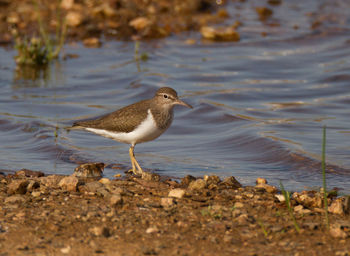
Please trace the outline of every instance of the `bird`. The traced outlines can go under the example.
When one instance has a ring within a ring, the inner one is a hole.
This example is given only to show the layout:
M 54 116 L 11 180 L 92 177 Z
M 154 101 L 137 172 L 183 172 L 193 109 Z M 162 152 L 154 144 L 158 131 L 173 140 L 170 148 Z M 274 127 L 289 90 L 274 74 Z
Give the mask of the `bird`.
M 122 143 L 130 144 L 129 152 L 132 168 L 130 171 L 135 175 L 139 175 L 141 176 L 145 173 L 137 161 L 134 153 L 134 149 L 137 144 L 155 140 L 169 128 L 173 120 L 173 109 L 175 105 L 180 105 L 189 108 L 193 108 L 191 105 L 178 98 L 178 94 L 173 88 L 167 87 L 161 87 L 156 92 L 153 98 L 140 101 L 122 108 L 106 115 L 88 120 L 74 122 L 70 129 L 78 129 L 88 131 Z

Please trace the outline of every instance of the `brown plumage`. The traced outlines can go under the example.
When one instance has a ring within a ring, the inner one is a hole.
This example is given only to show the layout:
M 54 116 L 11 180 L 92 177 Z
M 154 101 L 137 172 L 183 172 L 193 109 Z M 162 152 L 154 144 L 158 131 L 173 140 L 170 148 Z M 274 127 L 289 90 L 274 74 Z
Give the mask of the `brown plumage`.
M 135 144 L 152 140 L 153 140 L 159 136 L 170 127 L 173 119 L 173 109 L 174 105 L 182 105 L 191 108 L 193 107 L 179 99 L 175 90 L 169 87 L 163 87 L 158 90 L 153 98 L 135 103 L 108 114 L 96 119 L 84 121 L 78 121 L 73 124 L 72 129 L 84 129 L 117 141 L 132 144 L 129 151 L 134 173 L 140 174 L 144 173 L 134 157 L 133 151 Z M 137 172 L 135 166 L 136 166 L 139 172 Z

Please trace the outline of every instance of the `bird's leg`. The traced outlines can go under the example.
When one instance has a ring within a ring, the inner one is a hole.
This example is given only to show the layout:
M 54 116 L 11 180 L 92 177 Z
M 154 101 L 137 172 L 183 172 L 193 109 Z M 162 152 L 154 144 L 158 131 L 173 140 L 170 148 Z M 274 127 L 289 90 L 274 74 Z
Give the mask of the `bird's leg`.
M 132 172 L 136 175 L 142 175 L 143 171 L 144 172 L 138 163 L 135 157 L 134 152 L 134 146 L 132 145 L 129 150 L 129 153 L 132 165 Z M 137 171 L 136 169 L 137 167 Z
M 134 154 L 133 150 L 134 148 L 132 145 L 129 149 L 129 154 L 132 166 L 132 170 L 129 170 L 130 173 L 130 171 L 133 172 L 135 175 L 136 173 L 137 172 L 135 166 L 133 158 L 134 160 Z

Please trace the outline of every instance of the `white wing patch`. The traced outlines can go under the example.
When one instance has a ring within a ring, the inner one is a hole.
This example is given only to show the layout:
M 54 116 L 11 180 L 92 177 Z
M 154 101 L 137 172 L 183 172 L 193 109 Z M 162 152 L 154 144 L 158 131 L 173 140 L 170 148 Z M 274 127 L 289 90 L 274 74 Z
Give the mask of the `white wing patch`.
M 92 132 L 105 137 L 110 138 L 119 142 L 135 145 L 135 144 L 150 141 L 155 139 L 161 135 L 165 130 L 160 130 L 157 126 L 152 114 L 150 110 L 148 110 L 148 114 L 146 119 L 133 131 L 128 133 L 122 132 L 116 132 L 108 131 L 100 129 L 92 128 L 85 128 L 85 130 Z

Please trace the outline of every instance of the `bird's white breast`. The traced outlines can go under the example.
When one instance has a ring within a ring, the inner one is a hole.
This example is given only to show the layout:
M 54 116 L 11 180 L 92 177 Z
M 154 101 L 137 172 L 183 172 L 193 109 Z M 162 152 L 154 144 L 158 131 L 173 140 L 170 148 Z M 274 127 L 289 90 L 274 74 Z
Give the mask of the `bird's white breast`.
M 134 130 L 128 133 L 124 132 L 116 132 L 108 131 L 100 129 L 92 128 L 85 128 L 86 130 L 117 141 L 129 144 L 136 145 L 134 144 L 150 141 L 155 139 L 161 135 L 165 130 L 162 130 L 157 127 L 155 120 L 150 110 L 148 110 L 148 114 L 146 119 Z

